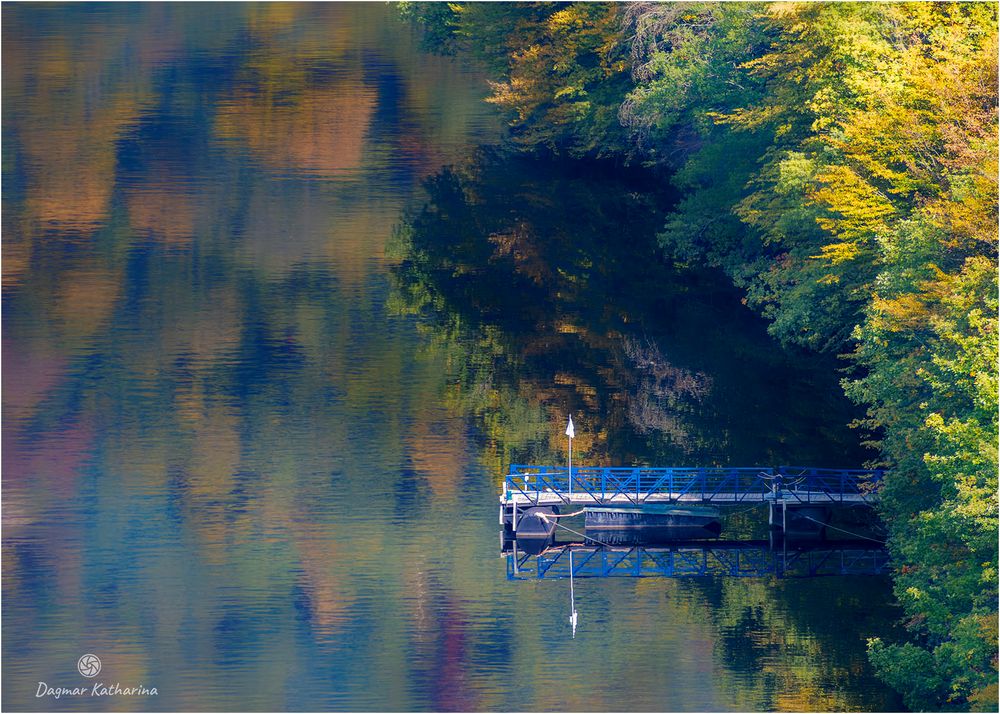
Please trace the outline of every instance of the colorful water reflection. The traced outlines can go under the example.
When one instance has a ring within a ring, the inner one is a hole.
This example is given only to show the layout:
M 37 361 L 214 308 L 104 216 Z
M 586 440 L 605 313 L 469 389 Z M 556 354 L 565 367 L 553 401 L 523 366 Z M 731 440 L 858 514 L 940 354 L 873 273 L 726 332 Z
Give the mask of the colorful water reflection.
M 46 4 L 3 6 L 3 707 L 8 709 L 273 710 L 880 708 L 886 700 L 865 669 L 862 636 L 885 626 L 886 584 L 799 590 L 792 583 L 619 584 L 581 589 L 596 617 L 571 641 L 547 625 L 563 605 L 559 589 L 513 589 L 495 555 L 496 479 L 505 448 L 484 425 L 492 412 L 537 451 L 559 453 L 550 419 L 561 389 L 594 396 L 591 419 L 603 459 L 649 456 L 618 423 L 597 427 L 606 400 L 622 385 L 528 365 L 513 388 L 500 371 L 494 387 L 466 376 L 496 328 L 472 323 L 442 337 L 403 293 L 397 276 L 409 257 L 385 252 L 407 209 L 423 199 L 421 183 L 502 136 L 475 68 L 421 53 L 417 39 L 385 4 Z M 37 697 L 37 684 L 78 687 L 77 659 L 96 652 L 109 682 L 158 688 L 156 698 Z M 694 353 L 685 366 L 650 373 L 689 401 L 719 379 Z M 830 631 L 826 612 L 836 605 L 857 627 Z M 587 364 L 604 365 L 618 343 L 596 342 Z M 708 429 L 695 412 L 676 424 L 681 428 Z M 492 243 L 509 254 L 516 249 L 499 233 Z M 556 332 L 570 335 L 577 322 L 563 320 Z M 520 365 L 526 347 L 506 353 Z

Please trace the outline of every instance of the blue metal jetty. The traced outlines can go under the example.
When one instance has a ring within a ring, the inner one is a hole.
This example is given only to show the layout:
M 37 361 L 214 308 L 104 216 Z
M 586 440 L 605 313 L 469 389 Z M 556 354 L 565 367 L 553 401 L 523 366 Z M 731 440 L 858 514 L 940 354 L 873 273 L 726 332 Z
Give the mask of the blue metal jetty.
M 770 503 L 772 524 L 775 520 L 776 506 L 784 510 L 839 505 L 871 505 L 877 497 L 877 488 L 883 474 L 882 470 L 834 469 L 803 467 L 597 467 L 581 466 L 570 469 L 564 466 L 512 465 L 504 479 L 500 499 L 500 523 L 516 532 L 519 513 L 531 508 L 574 507 L 615 504 L 640 506 L 647 503 L 736 505 L 747 503 Z
M 507 553 L 507 580 L 516 580 L 569 578 L 571 567 L 573 578 L 648 577 L 680 578 L 712 576 L 797 578 L 842 575 L 882 575 L 888 572 L 889 555 L 885 549 L 868 547 L 857 543 L 830 543 L 815 548 L 792 550 L 771 549 L 766 541 L 745 541 L 684 544 L 657 546 L 616 547 L 573 544 L 554 546 L 534 556 L 514 551 Z M 570 551 L 576 556 L 570 560 Z
M 555 466 L 513 465 L 504 480 L 501 502 L 535 505 L 587 504 L 698 503 L 733 504 L 786 500 L 794 503 L 821 504 L 869 503 L 874 500 L 876 487 L 884 472 L 877 470 L 804 468 L 800 467 L 679 467 L 657 468 L 635 467 L 573 467 L 571 479 L 568 467 Z

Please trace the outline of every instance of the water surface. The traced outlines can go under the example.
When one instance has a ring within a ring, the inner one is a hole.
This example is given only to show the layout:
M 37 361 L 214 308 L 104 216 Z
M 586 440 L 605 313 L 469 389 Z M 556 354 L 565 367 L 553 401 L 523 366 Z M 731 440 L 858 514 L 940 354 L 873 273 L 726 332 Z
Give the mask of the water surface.
M 417 40 L 387 5 L 94 4 L 3 6 L 3 703 L 6 710 L 635 710 L 876 709 L 896 706 L 866 668 L 863 638 L 886 632 L 894 617 L 885 578 L 606 580 L 579 583 L 580 628 L 569 637 L 564 582 L 508 582 L 498 546 L 497 483 L 508 462 L 562 459 L 564 414 L 576 414 L 579 458 L 592 463 L 857 465 L 865 456 L 846 424 L 853 412 L 837 395 L 837 364 L 782 351 L 719 276 L 657 261 L 654 241 L 667 197 L 656 179 L 607 167 L 511 157 L 489 148 L 503 137 L 482 76 L 466 63 L 422 54 Z M 88 684 L 75 667 L 84 652 L 100 656 L 103 682 L 158 688 L 156 697 L 35 697 L 39 682 L 66 688 Z

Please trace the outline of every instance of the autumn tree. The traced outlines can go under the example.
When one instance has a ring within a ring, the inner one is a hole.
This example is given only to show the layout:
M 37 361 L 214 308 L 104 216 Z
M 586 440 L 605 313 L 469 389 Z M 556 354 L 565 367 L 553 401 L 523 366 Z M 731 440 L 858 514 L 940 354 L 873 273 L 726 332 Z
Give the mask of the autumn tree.
M 997 5 L 960 3 L 807 3 L 465 4 L 448 6 L 448 43 L 478 53 L 495 77 L 493 101 L 510 113 L 515 143 L 583 156 L 608 154 L 660 168 L 680 193 L 659 237 L 664 251 L 676 261 L 718 265 L 745 291 L 746 301 L 770 320 L 770 331 L 780 341 L 842 355 L 850 369 L 843 388 L 869 411 L 863 426 L 881 448 L 881 465 L 888 467 L 880 504 L 896 566 L 896 593 L 906 610 L 910 640 L 902 645 L 873 641 L 869 650 L 877 671 L 916 708 L 996 709 L 997 695 Z

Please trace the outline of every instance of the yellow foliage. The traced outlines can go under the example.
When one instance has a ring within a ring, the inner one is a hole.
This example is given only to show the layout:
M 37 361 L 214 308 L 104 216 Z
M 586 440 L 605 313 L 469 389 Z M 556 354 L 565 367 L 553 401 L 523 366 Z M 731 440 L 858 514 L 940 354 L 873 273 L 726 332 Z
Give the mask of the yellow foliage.
M 872 312 L 879 326 L 889 332 L 897 332 L 916 329 L 928 325 L 930 317 L 928 306 L 919 295 L 911 293 L 905 293 L 893 299 L 884 298 L 877 295 L 873 296 L 872 305 Z
M 858 257 L 861 251 L 856 243 L 852 242 L 839 242 L 826 245 L 822 247 L 820 255 L 812 256 L 815 259 L 821 259 L 835 265 L 853 260 Z

